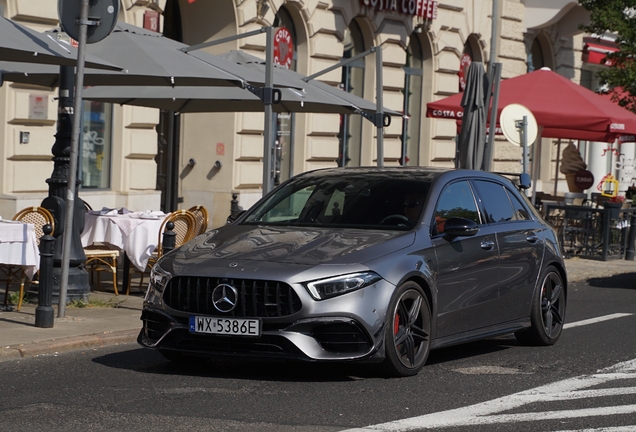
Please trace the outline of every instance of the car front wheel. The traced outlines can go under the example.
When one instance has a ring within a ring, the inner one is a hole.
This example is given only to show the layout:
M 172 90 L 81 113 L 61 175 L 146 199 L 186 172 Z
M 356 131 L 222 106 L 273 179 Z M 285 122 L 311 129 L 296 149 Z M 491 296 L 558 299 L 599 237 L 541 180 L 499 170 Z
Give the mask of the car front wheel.
M 559 338 L 563 329 L 566 305 L 566 296 L 564 284 L 560 274 L 554 266 L 548 266 L 543 272 L 540 280 L 542 281 L 540 288 L 535 294 L 532 302 L 531 319 L 531 328 L 526 330 L 515 333 L 517 340 L 523 344 L 548 346 L 554 344 Z
M 429 355 L 430 347 L 431 314 L 429 303 L 420 286 L 413 282 L 406 282 L 397 289 L 388 309 L 385 336 L 385 344 L 386 356 L 383 364 L 387 372 L 393 376 L 411 376 L 417 374 L 424 365 Z

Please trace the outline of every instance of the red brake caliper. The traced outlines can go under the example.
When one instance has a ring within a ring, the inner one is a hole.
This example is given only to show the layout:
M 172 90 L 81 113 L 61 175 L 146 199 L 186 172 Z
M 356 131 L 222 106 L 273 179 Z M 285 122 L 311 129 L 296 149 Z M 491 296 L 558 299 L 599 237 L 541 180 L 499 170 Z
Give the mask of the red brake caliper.
M 399 316 L 400 315 L 396 313 L 394 321 L 394 335 L 396 335 L 398 333 L 400 320 Z

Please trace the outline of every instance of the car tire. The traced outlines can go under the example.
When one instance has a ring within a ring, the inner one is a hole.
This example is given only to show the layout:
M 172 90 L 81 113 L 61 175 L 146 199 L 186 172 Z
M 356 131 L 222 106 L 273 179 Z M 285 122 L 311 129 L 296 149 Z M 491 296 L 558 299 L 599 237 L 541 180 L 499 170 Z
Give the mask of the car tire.
M 562 333 L 565 316 L 566 304 L 566 297 L 565 288 L 562 277 L 556 268 L 552 266 L 548 266 L 541 274 L 541 285 L 534 295 L 532 302 L 531 315 L 531 328 L 514 333 L 517 339 L 522 344 L 538 346 L 547 346 L 555 344 Z
M 425 364 L 430 351 L 431 311 L 427 298 L 419 285 L 413 282 L 407 282 L 397 288 L 387 311 L 387 316 L 385 334 L 385 358 L 382 364 L 385 370 L 389 375 L 402 377 L 416 375 Z

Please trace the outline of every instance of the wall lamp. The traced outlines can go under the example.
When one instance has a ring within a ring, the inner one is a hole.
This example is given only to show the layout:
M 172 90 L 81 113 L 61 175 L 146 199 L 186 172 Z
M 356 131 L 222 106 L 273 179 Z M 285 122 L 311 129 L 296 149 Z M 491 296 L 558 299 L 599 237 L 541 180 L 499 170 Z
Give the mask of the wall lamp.
M 259 20 L 262 20 L 268 11 L 270 7 L 267 1 L 268 0 L 257 0 L 257 16 Z

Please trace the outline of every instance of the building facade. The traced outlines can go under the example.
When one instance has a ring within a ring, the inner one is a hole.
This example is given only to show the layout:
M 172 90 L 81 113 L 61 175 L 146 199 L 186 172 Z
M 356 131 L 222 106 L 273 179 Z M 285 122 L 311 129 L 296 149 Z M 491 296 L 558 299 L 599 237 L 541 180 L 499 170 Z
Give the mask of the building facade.
M 309 76 L 374 47 L 382 46 L 383 99 L 385 107 L 404 113 L 384 129 L 384 164 L 454 166 L 456 127 L 455 121 L 426 118 L 426 103 L 459 92 L 462 75 L 471 61 L 489 62 L 491 51 L 502 65 L 502 79 L 514 77 L 545 66 L 574 81 L 593 87 L 593 69 L 602 66 L 583 61 L 587 45 L 577 26 L 588 18 L 577 2 L 530 0 L 497 0 L 496 37 L 491 37 L 493 1 L 471 0 L 122 0 L 119 20 L 158 31 L 189 46 L 249 32 L 264 26 L 286 27 L 292 41 L 285 47 L 293 52 L 284 65 Z M 207 207 L 211 215 L 210 227 L 223 224 L 229 212 L 233 193 L 242 207 L 248 207 L 261 197 L 264 117 L 262 113 L 221 113 L 181 114 L 144 108 L 85 102 L 81 159 L 82 185 L 79 195 L 94 207 L 126 207 L 133 210 L 188 208 L 200 204 Z M 50 150 L 54 140 L 57 111 L 56 89 L 5 83 L 0 90 L 0 168 L 0 213 L 5 219 L 27 205 L 38 205 L 47 194 L 47 180 L 53 169 Z M 376 127 L 358 115 L 282 113 L 275 115 L 276 149 L 272 152 L 276 183 L 306 170 L 339 165 L 377 165 Z M 318 79 L 375 102 L 377 72 L 373 53 L 322 75 Z M 57 0 L 0 0 L 3 16 L 42 31 L 58 25 Z M 557 146 L 545 139 L 542 148 L 552 149 L 534 157 L 540 164 L 538 190 L 566 189 L 565 183 L 555 168 Z M 497 136 L 493 166 L 495 171 L 520 172 L 521 150 Z M 204 49 L 216 55 L 239 49 L 264 59 L 265 35 L 255 35 Z M 596 162 L 604 144 L 584 143 L 579 148 Z M 603 160 L 606 168 L 615 169 L 616 162 Z

